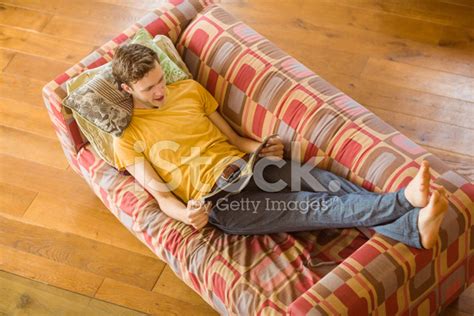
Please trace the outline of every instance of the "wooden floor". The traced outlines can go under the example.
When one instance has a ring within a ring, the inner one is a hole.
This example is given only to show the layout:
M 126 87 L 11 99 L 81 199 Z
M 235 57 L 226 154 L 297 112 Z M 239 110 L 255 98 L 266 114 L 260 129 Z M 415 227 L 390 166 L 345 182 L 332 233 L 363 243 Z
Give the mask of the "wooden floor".
M 106 0 L 0 0 L 0 271 L 0 314 L 32 313 L 56 315 L 70 313 L 129 315 L 140 314 L 179 314 L 210 315 L 215 313 L 201 298 L 179 280 L 170 269 L 129 233 L 101 203 L 84 181 L 69 168 L 43 106 L 40 90 L 45 83 L 139 18 L 160 1 Z M 470 179 L 474 179 L 474 0 L 294 0 L 290 1 L 262 0 L 226 0 L 221 5 L 327 80 L 342 90 L 413 140 L 436 154 L 455 170 Z M 472 315 L 474 311 L 474 287 L 470 286 L 444 315 Z

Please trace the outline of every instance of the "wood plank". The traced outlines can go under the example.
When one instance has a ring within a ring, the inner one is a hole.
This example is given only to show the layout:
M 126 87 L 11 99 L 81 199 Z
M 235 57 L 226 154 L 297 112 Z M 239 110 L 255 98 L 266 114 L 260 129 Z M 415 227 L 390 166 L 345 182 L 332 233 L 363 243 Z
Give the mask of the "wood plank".
M 52 195 L 56 195 L 60 192 L 62 198 L 80 203 L 87 206 L 94 207 L 103 204 L 90 188 L 83 178 L 71 170 L 62 170 L 44 165 L 34 162 L 16 158 L 8 155 L 0 154 L 0 182 L 2 183 L 14 185 L 18 187 L 36 192 L 48 193 Z
M 39 193 L 36 199 L 29 207 L 22 218 L 22 221 L 33 225 L 55 230 L 60 232 L 69 233 L 93 240 L 129 251 L 154 258 L 157 256 L 140 241 L 137 237 L 130 233 L 116 217 L 104 206 L 100 208 L 92 208 L 58 197 L 44 193 Z
M 138 9 L 153 10 L 161 6 L 163 2 L 162 0 L 150 0 L 146 1 L 126 0 L 96 0 L 99 2 L 117 5 L 127 7 L 134 8 Z
M 343 4 L 352 7 L 360 8 L 362 7 L 366 10 L 372 10 L 417 19 L 422 21 L 469 28 L 474 28 L 474 22 L 472 18 L 474 14 L 471 0 L 454 0 L 456 1 L 471 2 L 471 7 L 460 7 L 447 1 L 441 1 L 443 2 L 428 0 L 407 1 L 401 0 L 340 0 L 337 4 Z M 318 0 L 316 1 L 330 2 L 330 0 Z
M 62 16 L 54 16 L 41 32 L 58 37 L 90 44 L 101 46 L 119 34 L 124 29 L 118 28 L 114 23 L 106 23 L 108 24 L 91 22 L 78 19 L 74 19 Z M 76 31 L 80 28 L 80 32 Z
M 153 292 L 160 294 L 167 295 L 174 298 L 178 300 L 183 300 L 184 297 L 187 303 L 195 305 L 200 305 L 207 304 L 196 292 L 180 279 L 176 275 L 168 264 L 166 266 L 160 276 L 157 283 L 153 289 Z
M 447 307 L 444 311 L 440 313 L 440 316 L 472 316 L 472 314 L 465 313 L 457 310 L 456 309 L 451 307 Z
M 469 47 L 472 49 L 471 37 L 474 35 L 474 31 L 469 28 L 436 23 L 405 15 L 391 14 L 390 12 L 366 9 L 368 7 L 350 6 L 343 5 L 339 2 L 320 0 L 309 2 L 302 2 L 296 7 L 294 3 L 286 1 L 277 1 L 278 6 L 269 6 L 267 1 L 252 3 L 252 11 L 263 15 L 268 14 L 275 16 L 281 11 L 288 12 L 294 11 L 295 15 L 289 15 L 305 21 L 311 21 L 312 24 L 329 28 L 343 30 L 358 29 L 403 39 L 409 39 L 418 42 L 436 45 L 454 45 L 460 48 Z M 313 18 L 317 15 L 317 19 Z
M 472 93 L 474 85 L 474 78 L 427 69 L 416 66 L 409 65 L 397 62 L 376 58 L 369 58 L 367 65 L 361 75 L 361 78 L 375 80 L 397 86 L 414 89 L 420 91 L 462 100 L 470 102 L 474 102 L 474 94 Z
M 39 283 L 28 280 L 0 271 L 0 291 L 2 298 L 0 308 L 0 312 L 8 315 L 19 314 L 34 314 L 51 315 L 65 313 L 73 313 L 71 312 L 81 313 L 85 312 L 85 308 L 90 300 L 90 298 L 44 285 Z
M 70 63 L 75 63 L 79 61 L 91 52 L 95 47 L 92 45 L 78 42 L 46 34 L 23 30 L 7 26 L 0 26 L 0 47 L 33 55 L 57 59 L 57 60 Z
M 302 43 L 296 43 L 287 47 L 285 51 L 309 69 L 318 74 L 326 72 L 331 73 L 343 73 L 350 76 L 358 77 L 365 67 L 368 59 L 367 55 L 362 55 L 355 52 L 348 52 L 315 46 L 314 44 Z
M 13 57 L 15 53 L 13 51 L 2 49 L 0 49 L 0 71 L 4 71 L 3 70 L 8 64 Z
M 47 13 L 21 8 L 0 3 L 0 24 L 24 29 L 37 31 L 41 31 L 48 22 L 52 15 Z
M 0 303 L 0 313 L 7 315 L 27 314 L 40 315 L 99 315 L 102 311 L 107 310 L 112 311 L 114 315 L 143 315 L 143 314 L 120 306 L 109 304 L 105 306 L 106 303 L 95 300 L 88 297 L 26 279 L 12 274 L 0 271 L 0 292 L 2 296 Z
M 0 124 L 7 127 L 52 139 L 57 141 L 58 139 L 54 130 L 53 125 L 47 111 L 44 107 L 32 105 L 12 99 L 8 99 L 0 97 Z
M 445 151 L 438 148 L 431 147 L 426 145 L 423 145 L 427 150 L 435 155 L 439 158 L 449 167 L 456 172 L 472 182 L 474 182 L 474 157 L 460 155 L 449 151 Z
M 465 290 L 463 292 L 456 301 L 451 304 L 450 307 L 462 312 L 466 313 L 470 315 L 474 315 L 474 285 L 471 285 Z
M 35 255 L 91 273 L 126 283 L 145 290 L 151 290 L 165 264 L 157 259 L 131 252 L 72 234 L 64 233 L 27 224 L 0 216 L 0 245 Z
M 64 73 L 68 69 L 73 66 L 73 63 L 62 62 L 57 60 L 23 53 L 16 53 L 8 65 L 4 70 L 4 73 L 7 73 L 34 79 L 45 82 L 48 82 L 55 78 L 59 74 Z
M 64 169 L 68 167 L 68 162 L 58 141 L 48 138 L 3 126 L 0 126 L 0 153 L 12 156 L 17 158 L 31 161 L 55 168 Z
M 369 109 L 379 117 L 412 140 L 423 146 L 426 145 L 448 151 L 470 156 L 474 156 L 474 147 L 471 145 L 474 138 L 474 130 L 460 128 L 420 118 L 413 118 L 412 116 L 374 108 Z M 441 134 L 439 130 L 443 131 Z
M 44 108 L 42 96 L 42 89 L 45 83 L 34 79 L 4 73 L 0 73 L 0 97 L 5 98 L 12 99 L 27 103 L 35 106 Z
M 16 249 L 0 245 L 0 251 L 3 255 L 0 258 L 0 269 L 17 275 L 51 285 L 77 293 L 93 297 L 96 292 L 102 283 L 104 279 L 103 277 L 56 261 L 54 258 L 50 259 L 37 255 L 17 250 Z
M 474 129 L 471 117 L 474 116 L 474 103 L 470 102 L 437 95 L 403 87 L 396 86 L 379 81 L 351 76 L 325 68 L 320 72 L 321 76 L 355 100 L 368 108 L 377 108 L 427 119 L 469 129 Z
M 28 190 L 4 183 L 0 183 L 0 213 L 7 214 L 14 217 L 21 217 L 34 200 L 38 193 L 33 191 Z
M 208 304 L 196 305 L 188 303 L 186 297 L 182 300 L 178 300 L 167 295 L 144 290 L 125 284 L 121 282 L 106 278 L 104 282 L 99 289 L 95 297 L 99 299 L 127 307 L 147 313 L 155 315 L 202 315 L 206 316 L 211 315 L 218 315 Z
M 125 316 L 139 316 L 139 315 L 143 316 L 148 315 L 138 311 L 110 303 L 95 299 L 92 299 L 89 303 L 88 308 L 93 310 L 95 314 L 100 315 L 104 315 Z
M 242 20 L 247 21 L 253 25 L 258 21 L 258 17 L 262 16 L 260 21 L 271 19 L 283 19 L 282 22 L 297 20 L 308 22 L 308 26 L 336 29 L 346 32 L 365 31 L 375 36 L 384 35 L 400 39 L 409 39 L 419 42 L 443 46 L 443 39 L 448 38 L 452 41 L 456 38 L 456 44 L 460 47 L 471 47 L 472 27 L 454 26 L 448 24 L 425 21 L 407 16 L 395 14 L 381 10 L 374 10 L 361 6 L 352 5 L 351 0 L 334 2 L 330 0 L 317 0 L 309 2 L 294 3 L 281 0 L 275 1 L 267 0 L 259 1 L 224 1 L 221 5 L 233 14 L 243 16 Z M 463 15 L 471 24 L 468 14 Z M 282 11 L 286 12 L 284 16 L 280 16 Z M 277 2 L 279 5 L 270 5 Z
M 370 31 L 340 26 L 336 27 L 328 27 L 324 24 L 320 24 L 312 16 L 305 19 L 299 17 L 301 11 L 298 6 L 290 7 L 285 15 L 277 14 L 264 14 L 269 8 L 259 11 L 252 10 L 249 3 L 223 4 L 222 6 L 239 19 L 252 26 L 252 28 L 286 51 L 292 47 L 297 47 L 302 43 L 310 42 L 314 46 L 313 51 L 330 48 L 336 50 L 347 52 L 354 52 L 354 46 L 358 54 L 380 58 L 396 60 L 405 63 L 467 76 L 474 77 L 474 62 L 472 58 L 472 52 L 465 51 L 458 49 L 440 49 L 432 45 Z M 308 60 L 299 60 L 305 64 Z
M 31 9 L 62 16 L 100 23 L 113 24 L 119 29 L 127 27 L 149 12 L 148 10 L 129 8 L 125 9 L 121 6 L 89 0 L 77 0 L 73 1 L 53 0 L 44 1 L 30 0 L 2 0 L 3 3 L 7 3 L 14 6 Z
M 440 2 L 452 4 L 456 5 L 463 6 L 470 8 L 474 8 L 474 2 L 471 0 L 441 0 Z

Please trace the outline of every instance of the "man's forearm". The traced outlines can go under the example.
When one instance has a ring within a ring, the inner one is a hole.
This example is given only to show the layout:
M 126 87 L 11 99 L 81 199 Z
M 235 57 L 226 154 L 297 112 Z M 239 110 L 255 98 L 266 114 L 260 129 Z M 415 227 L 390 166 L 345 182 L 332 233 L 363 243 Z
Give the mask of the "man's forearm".
M 171 217 L 182 222 L 185 222 L 186 211 L 186 207 L 180 200 L 175 197 L 170 196 L 165 198 L 161 197 L 155 197 L 159 205 L 161 210 L 166 214 Z
M 232 143 L 241 150 L 246 153 L 251 153 L 255 151 L 261 143 L 252 139 L 240 136 Z
M 126 168 L 135 178 L 137 182 L 153 196 L 159 205 L 160 209 L 167 215 L 177 220 L 187 223 L 187 206 L 170 191 L 167 185 L 160 177 L 149 162 L 145 159 L 144 159 L 131 165 Z

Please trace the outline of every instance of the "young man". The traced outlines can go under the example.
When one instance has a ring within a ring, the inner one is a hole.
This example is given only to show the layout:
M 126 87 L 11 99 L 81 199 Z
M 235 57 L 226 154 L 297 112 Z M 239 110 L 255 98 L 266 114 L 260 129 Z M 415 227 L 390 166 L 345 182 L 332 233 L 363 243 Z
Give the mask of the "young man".
M 228 233 L 241 234 L 254 234 L 311 230 L 332 227 L 368 226 L 380 233 L 417 248 L 431 248 L 436 243 L 441 223 L 448 207 L 445 189 L 441 188 L 430 194 L 429 186 L 430 178 L 429 164 L 424 160 L 418 173 L 406 188 L 393 193 L 379 194 L 368 191 L 341 177 L 315 167 L 303 168 L 294 161 L 283 159 L 284 145 L 278 136 L 270 139 L 255 167 L 255 174 L 243 189 L 223 198 L 201 205 L 195 202 L 205 194 L 227 182 L 234 174 L 230 173 L 242 164 L 261 143 L 238 135 L 216 110 L 218 106 L 217 102 L 207 90 L 194 80 L 184 80 L 165 86 L 164 74 L 153 51 L 143 46 L 134 44 L 119 47 L 113 61 L 113 74 L 121 88 L 132 95 L 134 107 L 132 121 L 121 137 L 114 140 L 117 166 L 128 170 L 146 190 L 156 198 L 162 211 L 172 217 L 198 229 L 204 227 L 208 222 Z

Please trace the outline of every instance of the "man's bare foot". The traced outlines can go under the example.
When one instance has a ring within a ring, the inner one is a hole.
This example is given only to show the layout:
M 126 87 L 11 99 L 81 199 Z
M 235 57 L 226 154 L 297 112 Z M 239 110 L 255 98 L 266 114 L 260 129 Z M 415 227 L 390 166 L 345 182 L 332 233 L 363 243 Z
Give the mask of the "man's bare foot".
M 429 185 L 431 176 L 430 174 L 429 165 L 428 161 L 424 160 L 423 161 L 415 177 L 413 178 L 405 189 L 405 196 L 410 203 L 414 207 L 424 207 L 428 204 L 429 198 Z
M 440 226 L 448 208 L 448 200 L 446 194 L 445 188 L 441 188 L 435 191 L 434 191 L 429 201 L 428 205 L 420 210 L 418 220 L 418 227 L 421 238 L 422 245 L 425 249 L 429 249 L 433 247 L 436 243 L 438 239 L 439 235 L 439 230 Z

